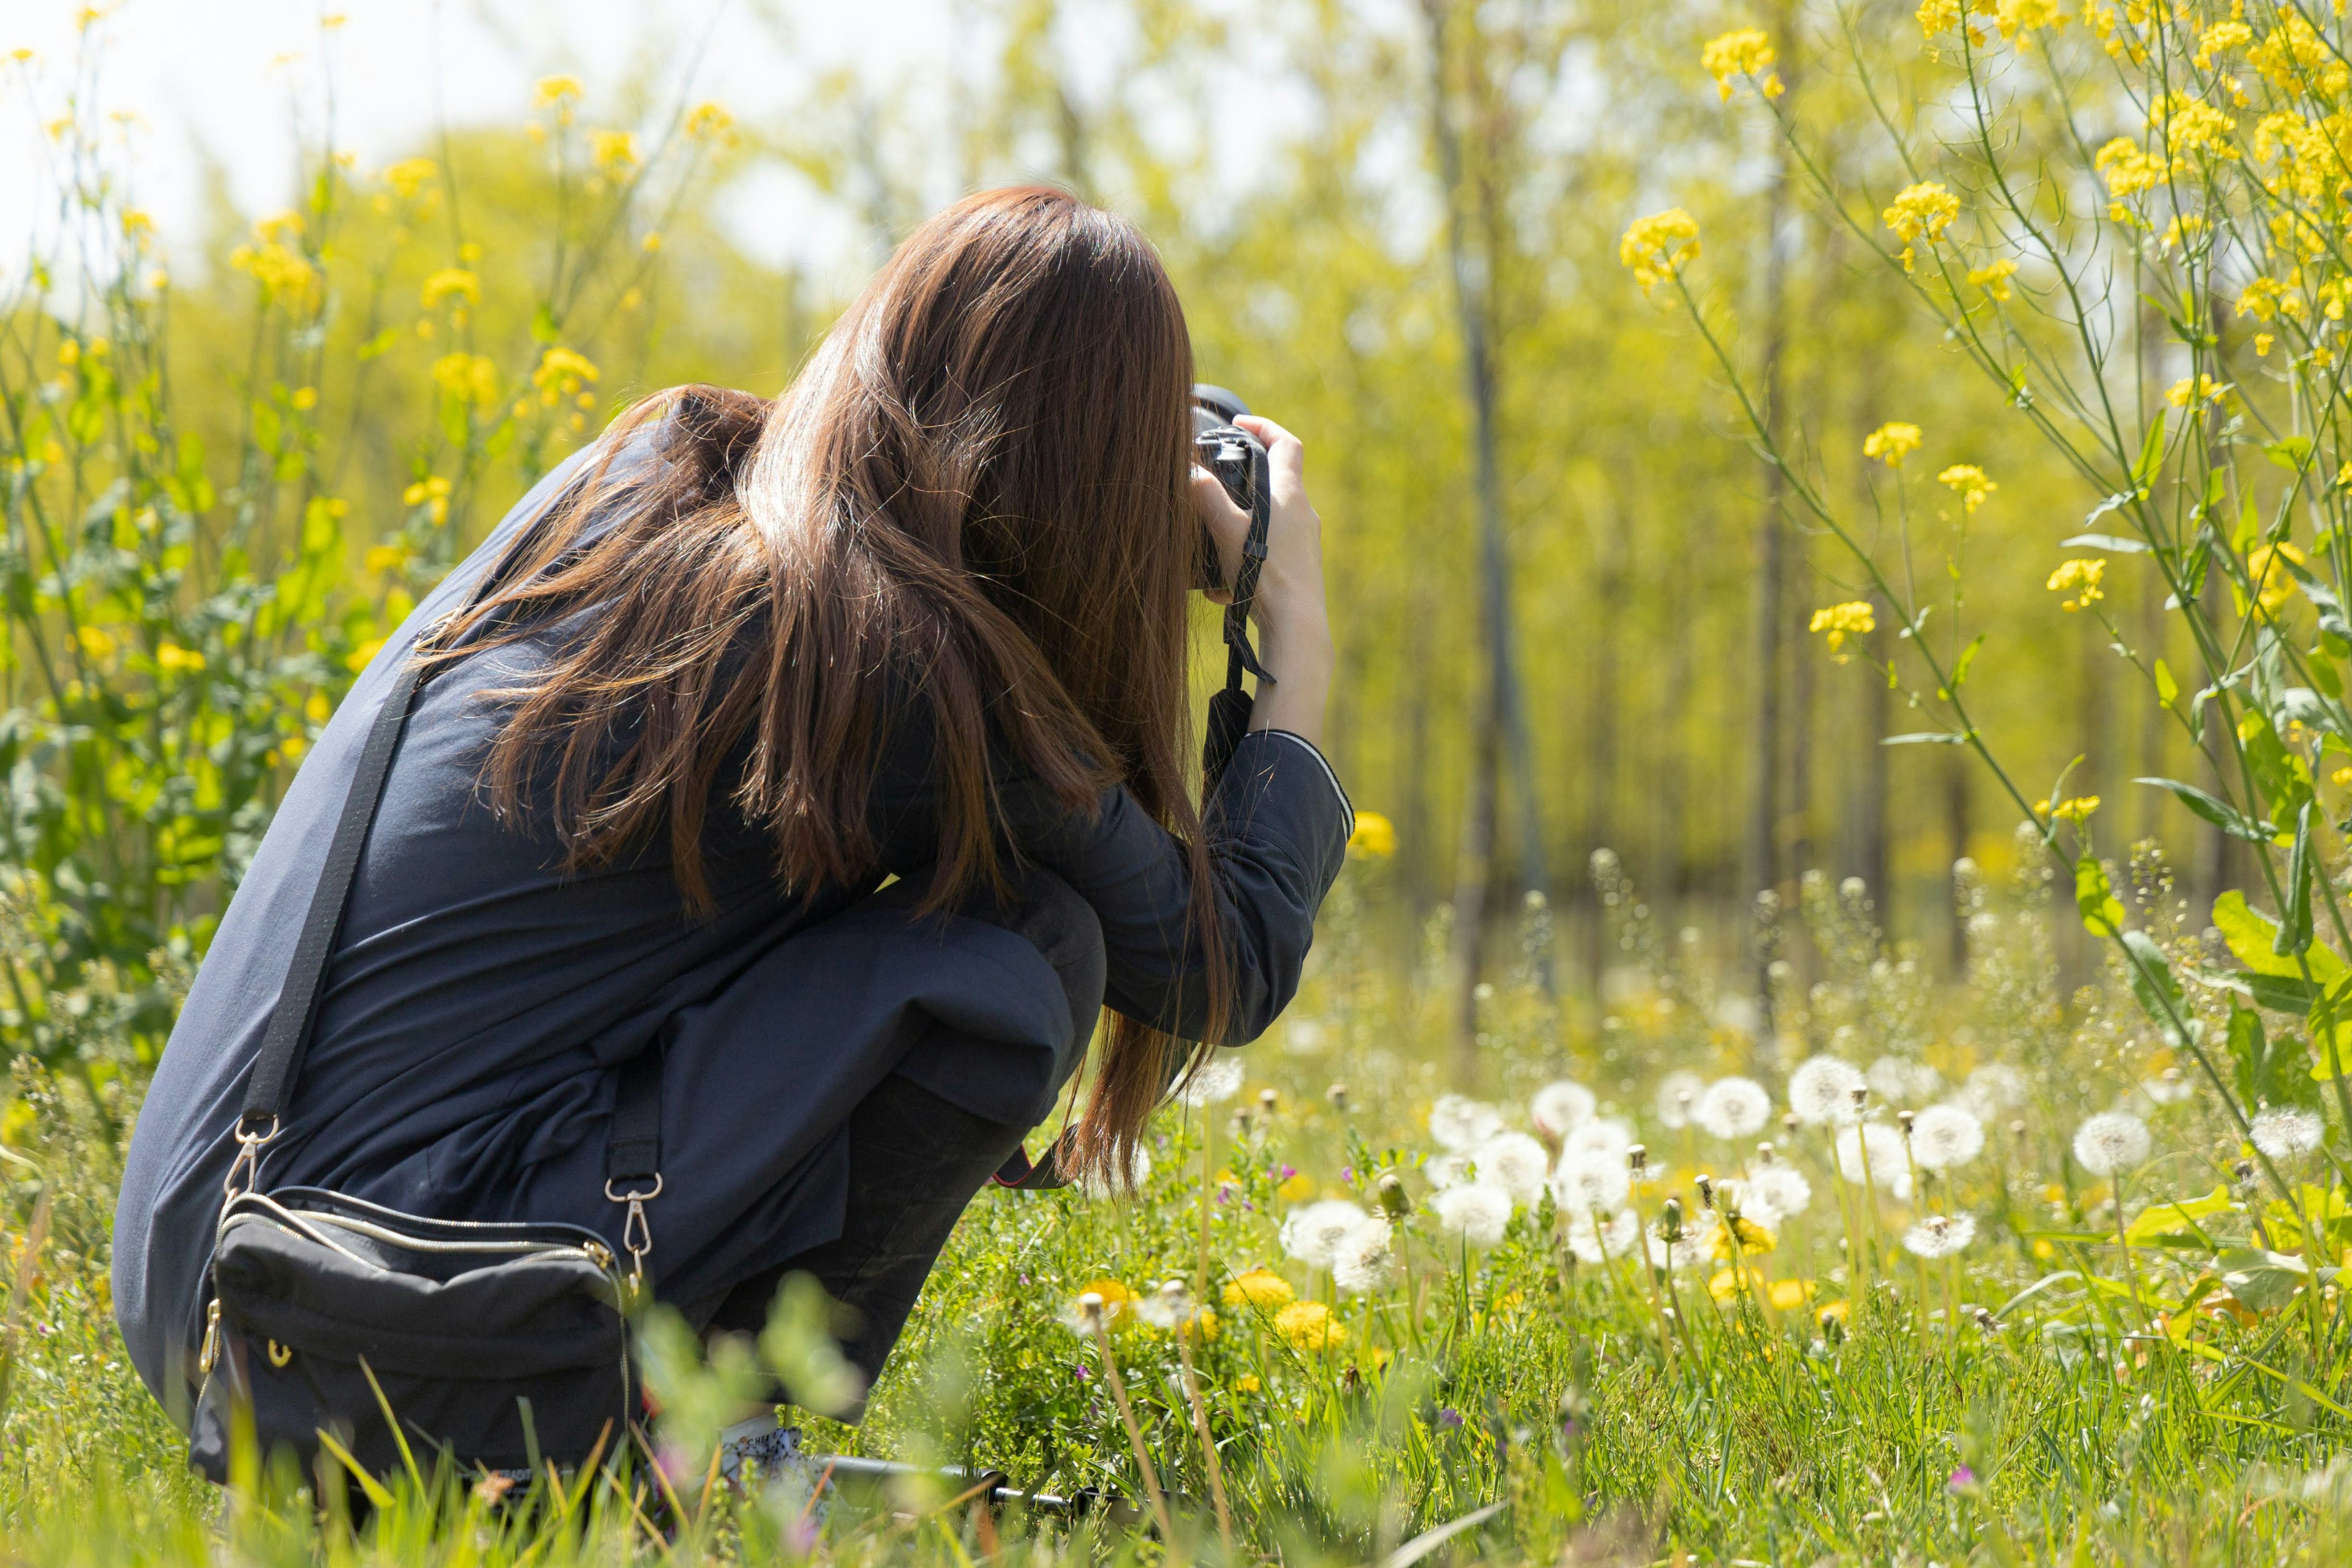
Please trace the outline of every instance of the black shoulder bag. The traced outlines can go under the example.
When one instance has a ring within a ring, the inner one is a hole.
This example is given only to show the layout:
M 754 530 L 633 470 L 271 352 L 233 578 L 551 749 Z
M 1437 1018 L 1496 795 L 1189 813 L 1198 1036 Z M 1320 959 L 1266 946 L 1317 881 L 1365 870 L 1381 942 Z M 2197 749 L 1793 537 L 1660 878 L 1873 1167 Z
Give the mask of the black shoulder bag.
M 259 1164 L 290 1103 L 346 901 L 421 673 L 413 660 L 400 670 L 366 742 L 298 941 L 294 960 L 250 1077 L 209 1271 L 211 1294 L 199 1363 L 204 1376 L 191 1432 L 191 1466 L 216 1482 L 226 1479 L 234 1435 L 247 1421 L 262 1454 L 288 1445 L 308 1463 L 324 1447 L 373 1474 L 392 1473 L 412 1454 L 499 1470 L 588 1463 L 621 1441 L 639 1409 L 625 1311 L 640 1296 L 650 1240 L 644 1204 L 658 1194 L 661 1051 L 653 1047 L 623 1068 L 607 1148 L 605 1196 L 626 1206 L 623 1263 L 596 1232 L 567 1224 L 476 1223 L 418 1217 L 316 1187 L 260 1188 Z

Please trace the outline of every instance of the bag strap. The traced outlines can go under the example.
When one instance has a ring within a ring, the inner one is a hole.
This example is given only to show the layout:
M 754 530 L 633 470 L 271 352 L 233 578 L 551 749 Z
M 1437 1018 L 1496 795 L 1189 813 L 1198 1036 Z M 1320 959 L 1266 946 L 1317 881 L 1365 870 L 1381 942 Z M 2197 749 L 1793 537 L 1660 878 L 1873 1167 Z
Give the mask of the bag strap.
M 1259 661 L 1248 635 L 1247 625 L 1264 561 L 1267 556 L 1271 518 L 1270 461 L 1265 448 L 1254 439 L 1245 445 L 1252 458 L 1249 493 L 1251 524 L 1223 619 L 1223 637 L 1228 649 L 1228 668 L 1225 687 L 1211 698 L 1202 763 L 1204 801 L 1215 790 L 1249 723 L 1254 703 L 1242 680 L 1245 672 L 1267 686 L 1276 679 Z

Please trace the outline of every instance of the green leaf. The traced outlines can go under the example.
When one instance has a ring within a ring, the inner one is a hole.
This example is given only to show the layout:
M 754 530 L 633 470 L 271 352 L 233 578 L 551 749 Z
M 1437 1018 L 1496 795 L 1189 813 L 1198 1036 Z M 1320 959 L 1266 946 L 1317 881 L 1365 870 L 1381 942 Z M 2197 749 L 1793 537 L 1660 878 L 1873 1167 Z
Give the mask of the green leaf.
M 2281 956 L 2272 950 L 2278 930 L 2276 923 L 2249 907 L 2242 892 L 2232 889 L 2215 899 L 2211 919 L 2233 955 L 2245 969 L 2258 974 L 2301 980 L 2303 970 L 2293 959 Z M 2352 974 L 2352 967 L 2326 945 L 2314 943 L 2303 956 L 2314 979 L 2323 987 L 2333 988 Z
M 2153 671 L 2155 682 L 2161 705 L 2169 708 L 2177 701 L 2179 692 L 2178 681 L 2164 660 L 2159 657 L 2154 661 Z
M 2158 409 L 2147 432 L 2138 459 L 2134 468 L 2132 477 L 2136 487 L 2145 489 L 2149 486 L 2161 465 L 2164 453 L 2168 415 L 2164 409 Z
M 2086 532 L 2072 536 L 2061 542 L 2061 549 L 2086 548 L 2127 554 L 2149 552 L 2149 546 L 2142 542 L 2126 537 L 2095 532 Z
M 2286 909 L 2273 941 L 2273 952 L 2284 956 L 2301 955 L 2313 945 L 2311 889 L 2312 873 L 2311 820 L 2314 807 L 2310 801 L 2301 807 L 2290 856 Z
M 1889 746 L 1910 744 L 1965 744 L 1967 737 L 1963 734 L 1940 731 L 1927 731 L 1900 734 L 1883 738 L 1879 744 Z
M 2279 831 L 2273 824 L 2252 821 L 2227 803 L 2200 789 L 2179 781 L 2158 777 L 2138 777 L 2131 782 L 2166 789 L 2191 812 L 2230 835 L 2251 842 L 2266 843 L 2273 841 Z
M 2275 465 L 2291 472 L 2300 472 L 2307 462 L 2314 445 L 2312 437 L 2296 434 L 2265 444 L 2262 449 Z
M 2260 1006 L 2276 1012 L 2305 1015 L 2323 999 L 2324 993 L 2300 977 L 2261 973 L 2245 970 L 2236 977 L 2243 984 L 2250 997 Z
M 2129 980 L 2136 998 L 2147 1016 L 2159 1026 L 2168 1043 L 2177 1048 L 2187 1044 L 2175 1019 L 2184 1020 L 2189 1016 L 2178 981 L 2161 950 L 2146 933 L 2137 930 L 2122 932 L 2121 941 L 2134 961 Z
M 2075 865 L 2075 894 L 2078 910 L 2086 930 L 2096 936 L 2116 936 L 2123 931 L 2126 910 L 2115 893 L 2105 868 L 2095 855 L 2085 853 Z
M 2299 1257 L 2253 1248 L 2232 1248 L 2222 1251 L 2218 1259 L 2223 1281 L 2236 1299 L 2259 1312 L 2285 1307 L 2299 1289 L 2310 1280 L 2309 1266 Z
M 1958 657 L 1954 666 L 1951 679 L 1951 689 L 1957 690 L 1964 684 L 1970 665 L 1986 640 L 1985 634 L 1979 634 L 1967 647 Z
M 2242 556 L 2252 551 L 2262 535 L 2261 519 L 2251 492 L 2242 507 L 2239 519 L 2231 539 L 2231 549 Z
M 2135 1245 L 2152 1243 L 2159 1237 L 2186 1234 L 2193 1236 L 2200 1228 L 2194 1222 L 2231 1211 L 2233 1203 L 2225 1185 L 2218 1185 L 2207 1195 L 2150 1205 L 2133 1219 L 2125 1232 L 2126 1241 Z

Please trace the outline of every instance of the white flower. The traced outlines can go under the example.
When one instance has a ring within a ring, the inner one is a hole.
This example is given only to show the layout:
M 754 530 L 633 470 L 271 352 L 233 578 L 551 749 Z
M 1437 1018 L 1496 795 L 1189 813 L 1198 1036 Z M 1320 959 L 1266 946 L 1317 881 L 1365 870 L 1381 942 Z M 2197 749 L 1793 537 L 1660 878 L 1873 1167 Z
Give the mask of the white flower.
M 1686 1223 L 1680 1238 L 1669 1243 L 1663 1233 L 1662 1223 L 1650 1227 L 1643 1233 L 1646 1260 L 1654 1268 L 1684 1268 L 1703 1260 L 1703 1255 L 1695 1249 L 1694 1244 L 1698 1233 Z
M 1384 1216 L 1366 1214 L 1345 1232 L 1333 1246 L 1329 1265 L 1336 1286 L 1352 1294 L 1374 1294 L 1387 1289 L 1395 1279 L 1397 1261 L 1391 1230 Z
M 1287 1054 L 1297 1056 L 1318 1055 L 1326 1049 L 1328 1042 L 1326 1027 L 1321 1021 L 1309 1018 L 1295 1019 L 1287 1025 L 1285 1037 L 1285 1047 Z
M 1280 1245 L 1289 1256 L 1319 1269 L 1332 1268 L 1335 1248 L 1356 1225 L 1368 1217 L 1364 1211 L 1346 1201 L 1334 1199 L 1311 1203 L 1292 1211 L 1284 1221 L 1279 1233 Z
M 1589 1215 L 1597 1210 L 1612 1210 L 1626 1201 L 1632 1183 L 1624 1159 L 1593 1150 L 1564 1155 L 1551 1182 L 1556 1205 L 1570 1215 Z
M 1825 1055 L 1810 1058 L 1793 1071 L 1788 1085 L 1790 1109 L 1805 1124 L 1819 1126 L 1847 1126 L 1857 1120 L 1858 1112 L 1853 1102 L 1852 1091 L 1867 1084 L 1862 1073 L 1843 1059 Z
M 1077 1185 L 1082 1195 L 1095 1202 L 1127 1194 L 1127 1190 L 1103 1179 L 1090 1169 L 1079 1178 Z M 1151 1156 L 1148 1149 L 1139 1146 L 1134 1150 L 1132 1170 L 1133 1190 L 1139 1192 L 1149 1182 L 1152 1167 Z
M 1431 1136 L 1444 1150 L 1465 1153 L 1505 1130 L 1501 1118 L 1494 1107 L 1454 1093 L 1442 1096 L 1431 1109 L 1429 1122 Z
M 2186 1100 L 2194 1091 L 2194 1087 L 2178 1067 L 2168 1068 L 2158 1076 L 2143 1080 L 2139 1087 L 2151 1103 L 2160 1106 Z
M 1428 1158 L 1423 1163 L 1423 1172 L 1434 1189 L 1442 1190 L 1460 1185 L 1472 1179 L 1475 1163 L 1471 1155 L 1466 1153 L 1450 1152 Z
M 1433 1195 L 1430 1206 L 1442 1229 L 1449 1236 L 1457 1237 L 1475 1247 L 1491 1247 L 1501 1240 L 1515 1208 L 1509 1193 L 1498 1184 L 1481 1180 L 1446 1189 Z
M 1882 1056 L 1871 1064 L 1866 1079 L 1874 1092 L 1893 1106 L 1914 1105 L 1931 1099 L 1942 1088 L 1942 1078 L 1931 1066 L 1892 1056 Z
M 2076 1161 L 2090 1173 L 2105 1178 L 2136 1168 L 2147 1160 L 2152 1148 L 2148 1128 L 2137 1118 L 2125 1112 L 2110 1111 L 2091 1116 L 2079 1127 L 2072 1145 Z
M 1516 1204 L 1533 1205 L 1541 1194 L 1551 1159 L 1540 1142 L 1528 1133 L 1504 1132 L 1483 1142 L 1472 1154 L 1481 1179 L 1496 1183 L 1510 1194 Z
M 1972 1216 L 1932 1215 L 1913 1225 L 1904 1233 L 1904 1246 L 1921 1258 L 1940 1258 L 1957 1254 L 1969 1245 L 1976 1234 L 1976 1223 Z
M 1243 1065 L 1238 1057 L 1221 1054 L 1203 1063 L 1183 1085 L 1181 1097 L 1187 1106 L 1197 1109 L 1233 1099 L 1243 1086 L 1244 1076 Z
M 1181 1281 L 1169 1280 L 1159 1290 L 1150 1292 L 1132 1304 L 1132 1310 L 1139 1320 L 1155 1328 L 1171 1331 L 1192 1318 L 1192 1309 L 1189 1295 Z
M 1630 1209 L 1622 1209 L 1612 1217 L 1596 1225 L 1596 1213 L 1589 1212 L 1571 1218 L 1567 1230 L 1567 1242 L 1573 1255 L 1581 1262 L 1594 1265 L 1630 1258 L 1643 1238 L 1639 1217 Z
M 1975 1068 L 1954 1100 L 1975 1113 L 1984 1121 L 1999 1120 L 2002 1113 L 2023 1104 L 2027 1097 L 2028 1086 L 2024 1073 L 2009 1064 L 1994 1062 Z
M 1721 1212 L 1737 1215 L 1766 1229 L 1778 1231 L 1787 1217 L 1752 1181 L 1738 1178 L 1727 1178 L 1715 1183 L 1717 1206 Z
M 1538 1132 L 1557 1141 L 1593 1116 L 1597 1103 L 1591 1091 L 1571 1080 L 1558 1080 L 1544 1087 L 1534 1095 L 1530 1107 L 1532 1120 Z
M 1765 1205 L 1784 1216 L 1803 1213 L 1809 1205 L 1812 1194 L 1809 1182 L 1795 1167 L 1784 1162 L 1777 1161 L 1752 1168 L 1741 1185 L 1746 1200 Z
M 1655 1097 L 1655 1108 L 1661 1123 L 1668 1129 L 1680 1130 L 1692 1120 L 1696 1102 L 1706 1087 L 1706 1081 L 1700 1074 L 1685 1069 L 1678 1069 L 1668 1074 L 1660 1081 Z
M 1727 1077 L 1706 1087 L 1693 1108 L 1692 1117 L 1703 1130 L 1717 1138 L 1729 1140 L 1748 1136 L 1764 1127 L 1771 1112 L 1771 1099 L 1760 1084 L 1746 1077 Z
M 2319 1148 L 2325 1134 L 2324 1120 L 2315 1112 L 2286 1107 L 2277 1107 L 2263 1110 L 2252 1121 L 2250 1139 L 2259 1150 L 2274 1160 L 2284 1160 L 2309 1153 Z
M 1909 1163 L 1900 1133 L 1885 1123 L 1873 1122 L 1843 1129 L 1836 1139 L 1835 1152 L 1840 1175 L 1857 1185 L 1866 1180 L 1901 1200 L 1907 1199 L 1910 1192 Z
M 1912 1129 L 1912 1155 L 1921 1168 L 1940 1172 L 1969 1163 L 1981 1152 L 1986 1140 L 1982 1124 L 1975 1115 L 1958 1104 L 1947 1103 L 1931 1107 L 1916 1115 Z
M 1597 1117 L 1576 1127 L 1563 1142 L 1562 1159 L 1587 1153 L 1604 1153 L 1622 1162 L 1634 1141 L 1633 1130 L 1621 1121 L 1612 1118 Z

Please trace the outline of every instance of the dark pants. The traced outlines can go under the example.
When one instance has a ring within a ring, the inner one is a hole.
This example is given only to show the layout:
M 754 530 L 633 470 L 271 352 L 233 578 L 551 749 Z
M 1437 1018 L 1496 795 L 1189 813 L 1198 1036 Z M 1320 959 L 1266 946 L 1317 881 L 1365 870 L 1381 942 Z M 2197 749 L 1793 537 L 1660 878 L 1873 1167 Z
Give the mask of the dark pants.
M 848 1191 L 841 1234 L 734 1285 L 719 1300 L 681 1306 L 707 1336 L 730 1332 L 755 1335 L 764 1327 L 782 1280 L 793 1273 L 808 1273 L 853 1314 L 856 1326 L 841 1348 L 872 1386 L 900 1333 L 934 1263 L 969 1202 L 1022 1142 L 1025 1131 L 973 1114 L 902 1075 L 887 1076 L 856 1105 L 848 1121 Z M 965 900 L 959 912 L 999 925 L 1024 937 L 1047 960 L 1061 981 L 1081 1040 L 1091 1034 L 1099 1011 L 1104 962 L 1099 928 L 1091 910 L 1058 879 L 1034 872 L 1019 879 L 1012 904 L 1001 908 L 984 892 Z M 935 1025 L 923 1047 L 954 1049 L 958 1037 L 944 1025 Z

